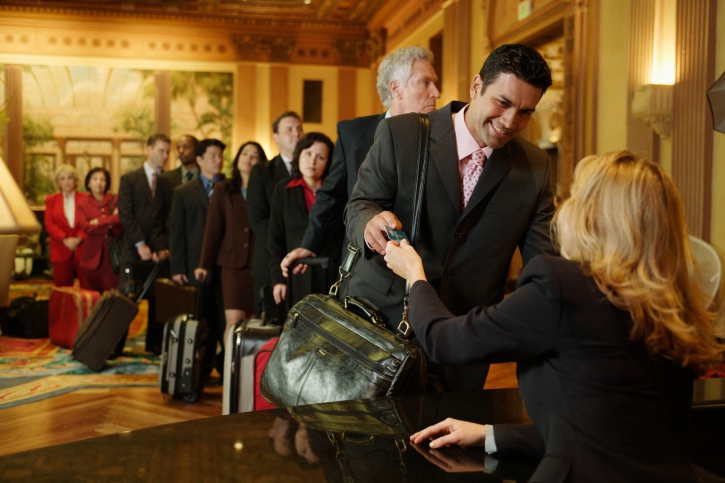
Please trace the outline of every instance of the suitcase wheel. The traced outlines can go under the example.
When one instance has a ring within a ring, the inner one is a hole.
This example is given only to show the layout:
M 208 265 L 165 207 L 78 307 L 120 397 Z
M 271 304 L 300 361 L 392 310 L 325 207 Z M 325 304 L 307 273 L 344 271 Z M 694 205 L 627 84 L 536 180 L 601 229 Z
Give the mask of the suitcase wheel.
M 190 403 L 195 403 L 199 401 L 200 400 L 201 392 L 200 390 L 196 390 L 188 394 L 184 395 L 183 398 L 185 402 Z

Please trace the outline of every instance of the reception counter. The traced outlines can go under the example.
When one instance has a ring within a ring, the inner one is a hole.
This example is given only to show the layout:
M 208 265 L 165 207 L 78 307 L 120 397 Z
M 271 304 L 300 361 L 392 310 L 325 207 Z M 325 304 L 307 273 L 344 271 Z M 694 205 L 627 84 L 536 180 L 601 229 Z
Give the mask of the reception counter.
M 539 462 L 532 460 L 498 460 L 477 449 L 449 449 L 435 456 L 426 449 L 409 445 L 408 434 L 448 417 L 483 423 L 530 423 L 516 389 L 506 389 L 374 399 L 316 405 L 208 418 L 95 438 L 11 455 L 0 458 L 0 481 L 84 481 L 216 482 L 239 481 L 289 482 L 344 481 L 394 482 L 401 481 L 526 481 Z M 725 475 L 725 387 L 720 379 L 696 381 L 693 405 L 693 458 L 697 463 L 715 473 Z

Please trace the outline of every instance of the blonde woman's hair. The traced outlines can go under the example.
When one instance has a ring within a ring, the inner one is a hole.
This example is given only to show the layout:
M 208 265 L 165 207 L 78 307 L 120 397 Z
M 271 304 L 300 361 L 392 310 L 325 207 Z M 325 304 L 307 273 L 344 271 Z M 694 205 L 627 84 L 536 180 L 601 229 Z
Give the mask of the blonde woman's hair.
M 724 347 L 716 342 L 713 328 L 714 314 L 708 310 L 706 297 L 696 284 L 695 267 L 690 249 L 684 213 L 678 193 L 672 181 L 658 165 L 630 152 L 623 151 L 584 158 L 576 168 L 570 198 L 564 201 L 555 215 L 552 227 L 554 237 L 561 246 L 563 255 L 580 263 L 613 305 L 630 313 L 633 321 L 631 340 L 643 342 L 651 354 L 661 356 L 701 374 L 722 359 Z
M 54 179 L 57 189 L 58 187 L 58 177 L 63 173 L 67 173 L 71 175 L 75 178 L 78 184 L 79 178 L 78 173 L 75 167 L 71 165 L 67 164 L 60 164 L 55 170 L 54 175 Z

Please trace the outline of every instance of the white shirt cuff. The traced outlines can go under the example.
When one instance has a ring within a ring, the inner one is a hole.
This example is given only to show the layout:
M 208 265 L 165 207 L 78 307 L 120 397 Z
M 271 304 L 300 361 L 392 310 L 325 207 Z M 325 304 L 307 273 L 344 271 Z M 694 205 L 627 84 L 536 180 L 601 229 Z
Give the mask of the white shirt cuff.
M 489 454 L 496 453 L 497 449 L 494 436 L 494 430 L 492 425 L 486 423 L 485 428 L 485 447 L 484 445 L 485 452 Z

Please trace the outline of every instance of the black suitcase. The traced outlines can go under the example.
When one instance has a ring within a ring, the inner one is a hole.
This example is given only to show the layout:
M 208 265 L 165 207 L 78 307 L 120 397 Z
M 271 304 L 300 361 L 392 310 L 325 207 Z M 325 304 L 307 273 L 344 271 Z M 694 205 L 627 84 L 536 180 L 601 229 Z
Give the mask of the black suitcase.
M 100 371 L 104 366 L 106 361 L 127 332 L 130 325 L 138 312 L 138 304 L 144 296 L 157 274 L 161 264 L 157 263 L 147 278 L 134 300 L 114 289 L 108 291 L 102 295 L 85 321 L 80 327 L 75 337 L 72 350 L 73 357 L 95 371 Z
M 198 318 L 191 314 L 186 314 L 173 317 L 165 323 L 162 342 L 162 357 L 159 375 L 159 386 L 162 393 L 184 398 L 187 402 L 197 402 L 203 389 L 201 380 L 202 362 L 204 357 L 209 330 L 205 318 Z
M 47 338 L 49 335 L 49 300 L 37 300 L 37 293 L 31 297 L 27 296 L 19 297 L 13 300 L 7 309 L 7 319 L 0 317 L 0 328 L 2 335 L 7 336 L 25 338 L 31 339 L 36 338 Z
M 329 290 L 328 280 L 328 276 L 329 261 L 328 257 L 312 257 L 298 260 L 291 265 L 289 273 L 286 303 L 287 312 L 298 302 L 309 294 L 327 294 Z M 309 266 L 305 273 L 297 274 L 293 274 L 292 269 L 298 264 L 304 264 Z M 280 322 L 284 324 L 286 318 Z
M 269 324 L 261 319 L 246 319 L 236 323 L 233 329 L 228 332 L 225 342 L 224 361 L 223 402 L 222 415 L 253 411 L 255 355 L 261 346 L 274 337 L 278 337 L 282 330 L 281 326 Z

